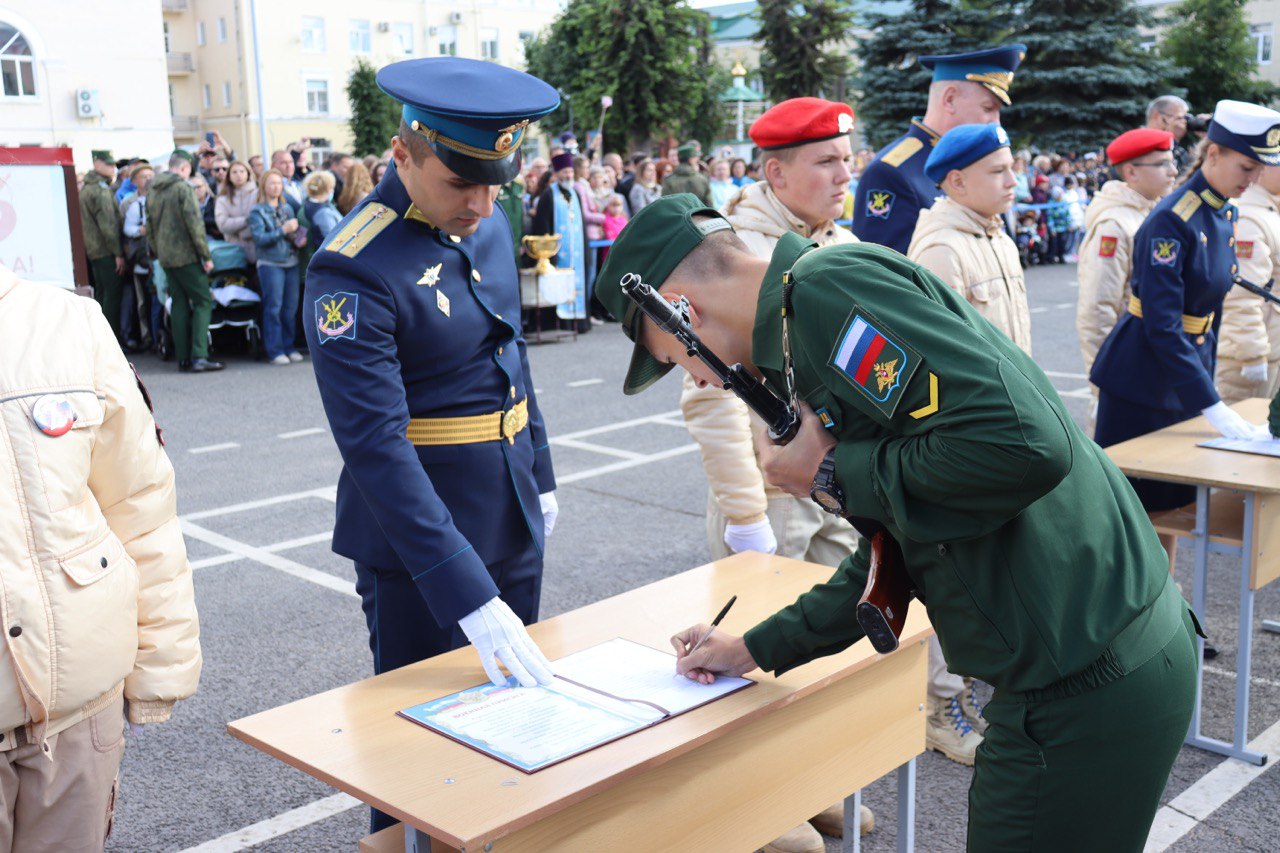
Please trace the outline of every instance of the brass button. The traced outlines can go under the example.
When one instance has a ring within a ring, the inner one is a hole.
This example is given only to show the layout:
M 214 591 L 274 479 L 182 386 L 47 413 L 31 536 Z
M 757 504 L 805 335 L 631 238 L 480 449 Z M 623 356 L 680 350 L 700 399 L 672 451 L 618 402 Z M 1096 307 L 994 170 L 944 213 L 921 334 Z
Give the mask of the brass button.
M 502 315 L 500 314 L 495 313 L 494 315 L 495 319 L 502 320 Z
M 516 388 L 513 386 L 511 386 L 510 391 L 510 397 L 515 400 L 516 392 Z
M 481 282 L 481 275 L 478 270 L 472 269 L 472 278 L 477 282 Z
M 460 243 L 461 239 L 461 238 L 455 235 L 450 235 L 449 239 L 453 242 L 456 243 Z
M 1232 264 L 1230 270 L 1232 274 L 1236 273 L 1238 268 L 1237 264 Z
M 1236 241 L 1234 237 L 1230 237 L 1229 240 L 1228 245 L 1230 246 L 1234 246 Z
M 1200 334 L 1195 340 L 1196 345 L 1203 345 L 1206 341 L 1206 337 Z
M 503 354 L 504 350 L 502 347 L 498 347 L 497 353 L 500 357 Z

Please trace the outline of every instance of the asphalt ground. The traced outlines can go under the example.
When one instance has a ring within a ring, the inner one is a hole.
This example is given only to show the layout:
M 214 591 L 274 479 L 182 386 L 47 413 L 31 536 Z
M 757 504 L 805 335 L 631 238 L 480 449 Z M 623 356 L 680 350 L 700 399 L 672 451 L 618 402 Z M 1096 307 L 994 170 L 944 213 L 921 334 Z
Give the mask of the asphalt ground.
M 129 740 L 111 851 L 217 850 L 350 851 L 367 831 L 367 810 L 325 785 L 231 738 L 226 722 L 366 677 L 373 671 L 350 562 L 329 552 L 334 487 L 341 467 L 308 364 L 273 367 L 232 354 L 222 373 L 191 376 L 146 355 L 135 359 L 149 386 L 175 468 L 200 612 L 205 666 L 198 694 L 177 706 L 173 719 Z M 703 522 L 706 485 L 694 447 L 678 417 L 679 384 L 673 376 L 637 398 L 619 392 L 630 346 L 616 325 L 606 325 L 576 340 L 530 347 L 530 357 L 539 399 L 553 438 L 561 514 L 546 559 L 542 614 L 551 616 L 704 563 L 708 558 Z M 1188 794 L 1157 821 L 1182 833 L 1169 849 L 1180 851 L 1276 850 L 1279 827 L 1280 775 L 1269 769 L 1243 774 L 1219 756 L 1184 746 L 1163 801 Z M 1074 266 L 1058 266 L 1028 271 L 1035 354 L 1078 421 L 1085 419 L 1090 397 L 1074 331 Z M 1228 739 L 1233 707 L 1238 563 L 1213 556 L 1205 625 L 1221 652 L 1204 676 L 1204 731 Z M 960 851 L 964 843 L 970 770 L 931 752 L 918 761 L 916 841 L 921 851 Z M 1255 739 L 1280 721 L 1280 636 L 1262 633 L 1256 624 L 1249 734 Z M 896 786 L 891 776 L 866 788 L 862 801 L 876 812 L 877 828 L 862 840 L 866 851 L 892 850 L 895 836 Z M 1255 619 L 1280 617 L 1279 583 L 1257 596 Z M 1176 576 L 1190 590 L 1190 551 L 1180 552 Z M 644 849 L 643 841 L 619 839 L 617 849 Z

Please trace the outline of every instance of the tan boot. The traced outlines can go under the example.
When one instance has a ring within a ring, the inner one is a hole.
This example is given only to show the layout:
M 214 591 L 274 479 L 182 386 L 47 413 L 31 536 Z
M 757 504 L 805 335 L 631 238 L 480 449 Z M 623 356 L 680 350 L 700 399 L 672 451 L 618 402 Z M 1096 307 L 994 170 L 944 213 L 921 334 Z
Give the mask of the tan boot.
M 964 677 L 965 687 L 960 696 L 961 703 L 965 718 L 973 729 L 980 735 L 985 735 L 988 724 L 982 714 L 982 706 L 978 705 L 975 689 L 975 682 L 972 678 Z
M 973 730 L 965 716 L 960 696 L 944 699 L 928 698 L 929 714 L 926 723 L 926 747 L 939 752 L 955 762 L 969 766 L 974 764 L 976 750 L 982 741 L 982 736 Z
M 843 828 L 844 807 L 842 801 L 829 807 L 811 819 L 810 823 L 822 834 L 836 838 L 843 838 Z M 859 818 L 860 834 L 864 835 L 870 833 L 874 827 L 875 821 L 873 813 L 867 806 L 861 804 Z
M 825 853 L 825 844 L 820 833 L 808 823 L 803 823 L 767 844 L 762 848 L 765 853 Z

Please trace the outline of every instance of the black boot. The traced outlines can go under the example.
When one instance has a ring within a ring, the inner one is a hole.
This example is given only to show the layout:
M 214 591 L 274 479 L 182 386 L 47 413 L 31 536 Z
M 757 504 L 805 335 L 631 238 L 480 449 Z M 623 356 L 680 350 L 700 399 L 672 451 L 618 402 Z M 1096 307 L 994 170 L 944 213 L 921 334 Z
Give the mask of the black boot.
M 221 362 L 212 360 L 205 358 L 196 358 L 191 363 L 189 370 L 196 373 L 218 371 L 223 369 L 225 365 Z
M 192 371 L 192 361 L 188 359 L 186 360 L 180 360 L 178 366 L 179 372 L 187 373 Z

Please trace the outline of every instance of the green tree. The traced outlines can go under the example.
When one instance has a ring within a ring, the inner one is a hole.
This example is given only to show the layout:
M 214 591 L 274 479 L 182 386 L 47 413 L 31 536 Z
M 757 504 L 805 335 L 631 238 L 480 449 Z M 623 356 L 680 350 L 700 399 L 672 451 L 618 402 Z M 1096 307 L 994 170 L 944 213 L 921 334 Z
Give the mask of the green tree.
M 537 37 L 526 43 L 526 62 L 529 72 L 557 87 L 573 107 L 575 131 L 581 138 L 599 123 L 601 96 L 610 95 L 614 102 L 604 121 L 605 150 L 647 150 L 657 136 L 697 137 L 708 144 L 719 126 L 722 108 L 716 97 L 727 86 L 727 76 L 710 70 L 709 18 L 705 13 L 692 9 L 682 0 L 570 0 L 561 16 Z M 541 122 L 548 134 L 569 127 L 567 104 Z
M 346 85 L 346 91 L 351 107 L 350 127 L 353 138 L 353 149 L 356 156 L 362 157 L 371 154 L 379 155 L 389 147 L 391 138 L 398 132 L 401 110 L 398 103 L 380 90 L 376 83 L 376 68 L 365 59 L 358 59 Z
M 845 98 L 845 82 L 850 69 L 850 53 L 844 44 L 854 26 L 854 13 L 851 5 L 843 0 L 760 0 L 756 10 L 761 45 L 760 70 L 766 94 L 774 102 L 796 97 L 811 96 L 841 99 Z
M 1280 93 L 1273 84 L 1255 79 L 1257 60 L 1254 40 L 1250 36 L 1248 24 L 1244 15 L 1245 0 L 1186 0 L 1170 10 L 1167 20 L 1172 22 L 1160 44 L 1160 53 L 1177 67 L 1175 81 L 1185 89 L 1193 112 L 1210 112 L 1218 100 L 1225 98 L 1263 103 L 1274 101 Z
M 1145 123 L 1145 107 L 1152 98 L 1168 91 L 1176 69 L 1168 60 L 1141 47 L 1140 28 L 1155 24 L 1149 11 L 1128 0 L 1028 0 L 1016 38 L 1028 47 L 1012 89 L 1013 106 L 1004 111 L 1002 121 L 1018 143 L 1031 143 L 1060 152 L 1082 152 L 1100 148 L 1120 133 Z
M 897 14 L 882 13 L 865 15 L 860 23 L 873 34 L 859 42 L 857 52 L 862 67 L 855 79 L 860 91 L 857 98 L 857 122 L 863 135 L 873 147 L 880 147 L 903 133 L 912 117 L 924 115 L 932 73 L 919 64 L 918 56 L 954 53 L 990 47 L 1008 41 L 1011 35 L 1010 22 L 1016 20 L 1012 0 L 912 0 L 909 9 Z

